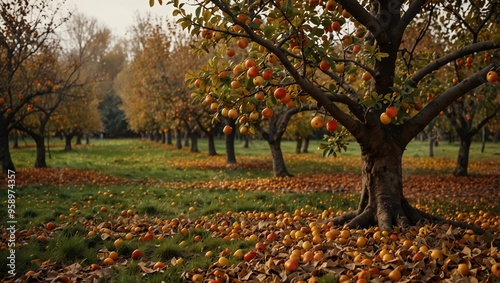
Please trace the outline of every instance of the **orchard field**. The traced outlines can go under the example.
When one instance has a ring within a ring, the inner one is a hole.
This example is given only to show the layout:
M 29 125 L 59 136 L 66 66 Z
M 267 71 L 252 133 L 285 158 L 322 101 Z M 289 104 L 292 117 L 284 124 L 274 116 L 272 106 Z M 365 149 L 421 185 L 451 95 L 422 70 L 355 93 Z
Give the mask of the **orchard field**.
M 480 153 L 480 144 L 472 144 L 469 177 L 452 177 L 458 145 L 442 142 L 435 149 L 435 158 L 427 157 L 429 145 L 425 142 L 412 142 L 406 151 L 403 163 L 405 193 L 417 208 L 449 219 L 459 220 L 482 227 L 488 232 L 478 236 L 470 230 L 428 223 L 406 229 L 397 227 L 391 234 L 374 228 L 359 230 L 345 229 L 328 221 L 335 216 L 356 208 L 359 198 L 361 161 L 355 145 L 337 158 L 322 158 L 316 142 L 311 143 L 309 154 L 295 154 L 293 142 L 283 142 L 286 163 L 295 178 L 272 178 L 272 163 L 266 143 L 258 140 L 251 141 L 249 148 L 236 147 L 238 165 L 227 169 L 224 155 L 208 157 L 203 142 L 199 145 L 202 153 L 190 153 L 188 149 L 176 150 L 171 146 L 144 140 L 92 140 L 90 145 L 78 146 L 72 153 L 63 151 L 63 143 L 52 143 L 50 169 L 31 169 L 35 148 L 29 143 L 20 143 L 21 149 L 13 150 L 13 158 L 18 167 L 15 173 L 15 213 L 16 229 L 13 237 L 6 228 L 7 213 L 0 214 L 2 223 L 0 269 L 3 282 L 386 282 L 498 282 L 500 277 L 500 254 L 498 250 L 500 234 L 500 145 L 487 143 L 485 152 Z M 8 276 L 9 239 L 15 238 L 15 276 Z M 3 210 L 7 210 L 8 196 L 6 188 L 1 196 Z M 218 153 L 223 153 L 223 141 L 218 141 Z M 5 189 L 8 183 L 4 177 L 1 181 Z

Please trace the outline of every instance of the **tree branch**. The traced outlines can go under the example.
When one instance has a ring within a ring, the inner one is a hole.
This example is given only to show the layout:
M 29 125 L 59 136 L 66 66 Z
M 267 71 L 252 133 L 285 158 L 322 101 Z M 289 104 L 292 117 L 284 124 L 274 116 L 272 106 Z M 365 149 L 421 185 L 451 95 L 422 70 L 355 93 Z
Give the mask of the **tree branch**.
M 418 0 L 412 2 L 406 12 L 402 16 L 398 26 L 397 25 L 396 32 L 397 34 L 402 35 L 406 29 L 409 24 L 414 20 L 417 14 L 421 11 L 422 7 L 429 0 Z
M 408 84 L 412 87 L 417 87 L 418 83 L 426 76 L 445 65 L 453 61 L 466 55 L 476 53 L 476 52 L 500 48 L 500 43 L 496 43 L 492 41 L 485 41 L 468 45 L 452 53 L 446 55 L 430 63 L 426 66 L 421 69 L 416 73 L 408 80 Z
M 481 128 L 485 126 L 490 120 L 497 116 L 497 115 L 500 110 L 500 106 L 497 106 L 491 114 L 486 117 L 472 129 L 471 129 L 470 133 L 472 137 L 473 136 L 477 134 Z
M 386 28 L 368 11 L 356 1 L 344 0 L 338 0 L 337 2 L 341 4 L 355 19 L 369 30 L 373 35 L 379 44 L 382 43 L 387 43 L 392 40 L 386 32 Z
M 416 115 L 406 123 L 404 128 L 401 131 L 401 140 L 404 145 L 408 144 L 414 136 L 424 129 L 426 125 L 430 123 L 437 115 L 461 96 L 486 82 L 486 75 L 495 64 L 490 64 L 478 72 L 472 75 L 456 85 L 444 92 L 432 101 Z

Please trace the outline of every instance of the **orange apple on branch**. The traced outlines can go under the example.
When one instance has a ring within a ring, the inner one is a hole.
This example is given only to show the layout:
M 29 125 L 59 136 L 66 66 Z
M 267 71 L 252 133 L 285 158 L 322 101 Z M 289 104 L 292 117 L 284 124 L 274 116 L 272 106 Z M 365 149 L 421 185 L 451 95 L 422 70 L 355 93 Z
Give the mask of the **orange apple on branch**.
M 320 116 L 315 116 L 311 121 L 311 125 L 313 128 L 314 129 L 321 129 L 323 127 L 324 123 L 324 119 Z

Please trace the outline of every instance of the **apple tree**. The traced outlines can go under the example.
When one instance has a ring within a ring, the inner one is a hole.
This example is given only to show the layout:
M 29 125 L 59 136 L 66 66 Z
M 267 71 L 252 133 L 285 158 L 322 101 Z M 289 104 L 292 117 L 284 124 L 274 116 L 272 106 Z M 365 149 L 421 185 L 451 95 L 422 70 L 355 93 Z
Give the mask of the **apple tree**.
M 466 6 L 456 5 L 446 5 L 444 9 L 446 17 L 439 25 L 430 25 L 428 20 L 411 24 L 406 30 L 401 47 L 402 56 L 401 67 L 414 72 L 423 67 L 433 58 L 438 58 L 446 55 L 448 46 L 461 46 L 475 44 L 482 40 L 491 38 L 498 29 L 485 29 L 492 17 L 498 16 L 492 8 L 484 11 L 481 5 Z M 485 84 L 460 97 L 450 105 L 432 122 L 427 125 L 430 139 L 430 149 L 432 153 L 434 124 L 444 125 L 444 120 L 448 120 L 449 124 L 460 140 L 457 162 L 454 174 L 458 176 L 467 175 L 469 152 L 472 140 L 490 120 L 498 115 L 500 107 L 496 101 L 500 87 L 495 84 Z M 470 54 L 457 58 L 455 62 L 435 71 L 432 76 L 425 79 L 421 83 L 419 99 L 425 102 L 430 102 L 440 93 L 456 84 L 478 71 L 491 61 L 492 55 L 488 52 Z M 451 30 L 455 31 L 452 36 L 446 36 Z M 494 57 L 498 57 L 498 52 L 494 52 Z M 470 18 L 476 18 L 472 22 Z
M 143 32 L 134 34 L 136 44 L 132 51 L 134 57 L 118 76 L 115 87 L 123 101 L 123 106 L 131 129 L 136 132 L 144 132 L 159 140 L 159 134 L 163 135 L 163 140 L 167 140 L 166 135 L 176 132 L 176 148 L 182 148 L 182 138 L 184 132 L 191 140 L 191 151 L 198 152 L 197 139 L 201 129 L 211 135 L 213 126 L 209 123 L 210 117 L 206 114 L 207 110 L 192 103 L 189 89 L 184 79 L 186 68 L 197 67 L 197 61 L 193 62 L 190 47 L 190 39 L 184 34 L 179 33 L 179 28 L 174 23 L 157 21 L 147 18 L 140 20 L 136 25 L 135 30 Z
M 48 80 L 44 81 L 34 78 L 38 70 L 43 71 L 45 68 L 42 61 L 37 65 L 32 65 L 38 60 L 30 60 L 34 55 L 40 58 L 45 49 L 55 44 L 55 32 L 68 18 L 58 9 L 52 9 L 50 1 L 39 1 L 33 2 L 20 0 L 1 1 L 0 8 L 0 161 L 3 173 L 15 169 L 9 150 L 9 134 L 28 111 L 28 107 L 32 109 L 36 99 L 52 93 L 58 89 L 58 82 Z
M 47 126 L 50 122 L 50 118 L 55 112 L 72 82 L 75 77 L 76 64 L 72 66 L 61 64 L 60 59 L 59 45 L 53 45 L 42 48 L 40 53 L 32 56 L 25 62 L 32 68 L 25 74 L 33 81 L 40 81 L 49 82 L 49 84 L 57 83 L 51 88 L 52 92 L 48 91 L 42 96 L 38 96 L 34 98 L 23 108 L 18 112 L 18 120 L 14 127 L 19 130 L 27 134 L 35 141 L 36 147 L 36 157 L 34 165 L 35 168 L 43 168 L 47 167 L 45 145 L 45 137 L 47 133 Z
M 312 0 L 306 2 L 289 0 L 277 1 L 250 1 L 240 2 L 220 0 L 205 1 L 171 1 L 178 23 L 195 35 L 202 35 L 198 47 L 207 49 L 215 46 L 221 53 L 230 48 L 249 48 L 259 74 L 270 67 L 275 75 L 267 82 L 257 83 L 233 68 L 243 63 L 228 61 L 232 69 L 229 75 L 234 79 L 229 83 L 204 79 L 207 88 L 219 98 L 232 101 L 236 104 L 243 102 L 256 92 L 265 92 L 264 103 L 275 104 L 280 99 L 273 96 L 276 90 L 283 88 L 299 108 L 302 96 L 321 107 L 319 113 L 333 117 L 355 138 L 361 148 L 362 168 L 362 194 L 358 209 L 334 219 L 337 224 L 348 223 L 349 227 L 379 226 L 381 230 L 392 230 L 394 225 L 414 225 L 426 219 L 439 219 L 418 210 L 409 204 L 403 193 L 402 176 L 402 158 L 406 145 L 440 113 L 462 96 L 488 82 L 496 83 L 499 66 L 498 52 L 500 48 L 498 32 L 492 32 L 490 37 L 478 37 L 477 42 L 461 45 L 451 38 L 445 55 L 433 58 L 417 70 L 398 67 L 402 56 L 401 47 L 406 28 L 417 22 L 428 21 L 429 26 L 441 25 L 449 31 L 439 35 L 453 37 L 456 33 L 455 26 L 441 23 L 449 18 L 446 14 L 450 6 L 461 5 L 462 9 L 454 9 L 458 13 L 467 13 L 469 9 L 480 7 L 480 13 L 474 18 L 463 16 L 463 20 L 472 23 L 478 19 L 487 18 L 480 30 L 498 30 L 498 3 L 487 1 L 464 1 L 457 3 L 424 0 L 408 1 L 387 0 L 381 1 L 361 1 L 331 0 L 324 2 Z M 441 90 L 435 98 L 424 105 L 418 96 L 436 71 L 452 64 L 460 57 L 493 51 L 492 60 L 470 73 L 456 84 Z M 340 138 L 328 138 L 333 149 L 342 147 Z M 206 70 L 201 70 L 198 78 L 206 79 Z M 360 79 L 362 83 L 351 83 Z M 326 75 L 328 80 L 319 79 Z

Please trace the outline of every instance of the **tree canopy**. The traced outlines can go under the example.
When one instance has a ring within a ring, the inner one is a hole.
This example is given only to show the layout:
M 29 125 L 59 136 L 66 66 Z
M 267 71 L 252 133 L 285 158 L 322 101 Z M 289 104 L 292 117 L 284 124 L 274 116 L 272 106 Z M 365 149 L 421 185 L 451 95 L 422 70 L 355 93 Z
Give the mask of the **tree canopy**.
M 275 105 L 280 103 L 299 108 L 308 103 L 317 103 L 322 120 L 317 120 L 312 124 L 320 129 L 324 123 L 324 116 L 333 116 L 361 145 L 363 162 L 363 194 L 359 210 L 335 220 L 340 223 L 348 221 L 351 227 L 365 226 L 376 222 L 383 230 L 391 230 L 394 224 L 409 225 L 431 217 L 410 207 L 402 193 L 401 157 L 407 144 L 443 111 L 479 87 L 493 88 L 489 104 L 496 96 L 499 58 L 498 3 L 486 1 L 464 1 L 451 3 L 446 1 L 316 1 L 250 1 L 240 2 L 214 0 L 210 1 L 170 1 L 180 25 L 201 41 L 194 48 L 200 52 L 211 50 L 216 53 L 200 71 L 186 78 L 198 88 L 196 94 L 202 97 L 210 95 L 221 105 L 229 104 L 236 108 L 249 103 Z M 249 54 L 242 60 L 232 60 L 233 49 L 246 49 Z M 328 138 L 330 149 L 342 148 L 340 138 Z M 466 56 L 472 57 L 474 63 L 470 62 L 463 69 L 459 60 L 467 61 Z M 256 93 L 264 93 L 262 101 L 254 99 Z M 224 70 L 228 76 L 222 79 L 217 75 Z M 427 52 L 427 46 L 436 52 Z M 338 137 L 341 131 L 332 134 Z M 461 75 L 454 81 L 455 74 Z M 270 69 L 271 75 L 264 75 Z

